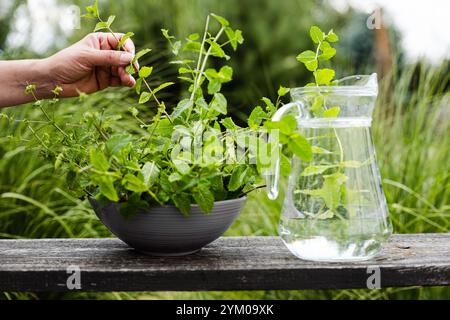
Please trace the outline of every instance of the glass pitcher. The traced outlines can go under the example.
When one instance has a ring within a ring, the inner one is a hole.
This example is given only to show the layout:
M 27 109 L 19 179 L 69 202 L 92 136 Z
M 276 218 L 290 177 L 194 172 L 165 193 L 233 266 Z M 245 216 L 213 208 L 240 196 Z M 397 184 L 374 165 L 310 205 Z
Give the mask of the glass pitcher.
M 292 103 L 281 107 L 274 116 L 272 121 L 278 121 L 287 114 L 294 114 L 297 120 L 297 131 L 307 139 L 313 147 L 312 161 L 305 162 L 294 156 L 290 159 L 292 169 L 288 179 L 279 228 L 280 236 L 290 251 L 300 259 L 319 261 L 356 261 L 369 259 L 376 255 L 392 232 L 386 200 L 382 189 L 380 176 L 376 161 L 374 147 L 371 136 L 371 128 L 372 114 L 378 92 L 377 75 L 373 74 L 369 76 L 352 76 L 340 80 L 337 86 L 296 88 L 291 90 Z M 278 198 L 280 160 L 278 156 L 274 170 L 266 179 L 270 199 Z

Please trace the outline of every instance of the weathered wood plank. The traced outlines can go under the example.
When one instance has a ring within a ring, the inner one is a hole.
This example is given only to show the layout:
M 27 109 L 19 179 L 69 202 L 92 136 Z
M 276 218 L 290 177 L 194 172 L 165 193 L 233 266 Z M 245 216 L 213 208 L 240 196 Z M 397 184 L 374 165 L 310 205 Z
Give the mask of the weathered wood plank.
M 409 235 L 394 235 L 380 256 L 371 261 L 354 263 L 318 263 L 304 261 L 294 258 L 277 237 L 223 237 L 197 253 L 189 256 L 160 258 L 141 255 L 128 247 L 117 239 L 56 239 L 34 240 L 0 240 L 0 291 L 67 291 L 67 266 L 77 266 L 81 269 L 81 291 L 150 291 L 231 290 L 311 289 L 356 288 L 365 288 L 368 276 L 368 267 L 379 267 L 381 272 L 381 287 L 402 286 L 427 286 L 450 285 L 450 234 L 413 234 Z

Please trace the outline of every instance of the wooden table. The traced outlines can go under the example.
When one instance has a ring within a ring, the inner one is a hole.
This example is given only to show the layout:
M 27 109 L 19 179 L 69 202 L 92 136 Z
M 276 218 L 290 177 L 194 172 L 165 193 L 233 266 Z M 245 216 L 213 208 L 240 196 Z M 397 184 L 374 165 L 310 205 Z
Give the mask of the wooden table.
M 0 240 L 0 291 L 68 291 L 67 280 L 72 274 L 69 266 L 76 266 L 80 271 L 81 291 L 183 291 L 206 290 L 281 290 L 367 288 L 367 278 L 379 267 L 381 287 L 420 286 L 441 286 L 450 285 L 450 234 L 407 234 L 403 235 L 393 235 L 381 254 L 371 261 L 352 263 L 322 263 L 303 261 L 293 256 L 277 237 L 223 237 L 193 255 L 181 257 L 151 257 L 142 255 L 131 249 L 117 239 L 53 239 L 31 240 Z

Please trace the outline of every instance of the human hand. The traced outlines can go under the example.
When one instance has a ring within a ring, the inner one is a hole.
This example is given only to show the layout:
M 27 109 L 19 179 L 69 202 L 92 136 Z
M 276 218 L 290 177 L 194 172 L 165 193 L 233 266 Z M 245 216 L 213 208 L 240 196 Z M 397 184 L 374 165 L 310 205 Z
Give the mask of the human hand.
M 115 37 L 109 33 L 92 33 L 73 45 L 44 60 L 48 73 L 48 81 L 52 84 L 49 86 L 60 86 L 63 90 L 61 94 L 62 97 L 71 97 L 79 95 L 80 92 L 89 93 L 105 89 L 110 86 L 116 87 L 121 86 L 133 87 L 136 83 L 134 78 L 125 71 L 125 67 L 131 63 L 135 53 L 135 48 L 133 42 L 128 38 L 123 45 L 124 51 L 120 51 L 116 50 L 118 43 L 124 34 L 116 33 Z

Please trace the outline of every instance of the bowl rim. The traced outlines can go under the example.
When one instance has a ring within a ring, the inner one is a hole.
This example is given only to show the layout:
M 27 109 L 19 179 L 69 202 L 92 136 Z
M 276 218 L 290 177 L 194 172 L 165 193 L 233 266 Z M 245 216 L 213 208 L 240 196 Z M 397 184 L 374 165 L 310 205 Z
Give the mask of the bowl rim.
M 231 199 L 224 200 L 214 201 L 214 205 L 220 204 L 219 205 L 232 202 L 242 202 L 246 200 L 247 200 L 247 196 L 243 196 L 243 197 Z M 165 205 L 161 205 L 149 206 L 149 208 L 178 208 L 174 205 L 168 204 L 163 204 Z M 93 199 L 93 201 L 98 202 L 98 200 L 94 197 L 88 196 L 88 199 L 90 203 Z M 191 208 L 199 208 L 201 207 L 197 204 L 190 204 Z M 121 204 L 117 202 L 116 202 L 108 201 L 109 204 Z

